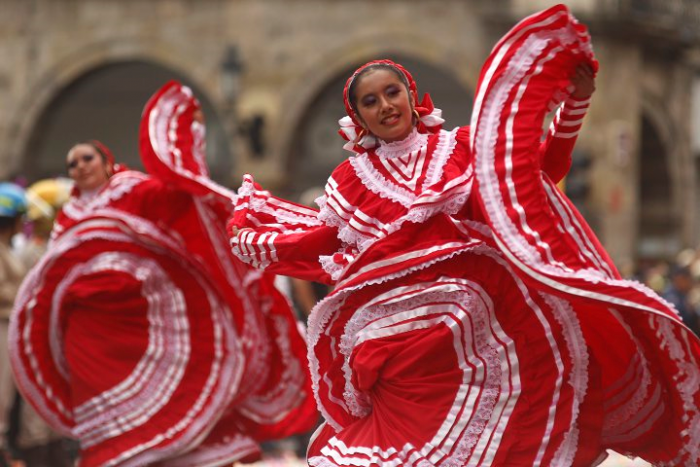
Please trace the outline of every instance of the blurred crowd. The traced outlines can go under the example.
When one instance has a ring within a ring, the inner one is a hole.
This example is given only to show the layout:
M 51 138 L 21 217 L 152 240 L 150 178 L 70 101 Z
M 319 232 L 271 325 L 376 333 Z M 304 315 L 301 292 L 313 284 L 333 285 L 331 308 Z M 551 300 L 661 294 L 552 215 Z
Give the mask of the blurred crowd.
M 644 283 L 668 301 L 673 304 L 685 324 L 700 336 L 700 247 L 693 249 L 685 249 L 681 251 L 672 260 L 639 260 L 631 267 L 623 267 L 621 271 L 625 277 Z
M 0 182 L 0 467 L 66 467 L 72 465 L 77 453 L 76 444 L 54 432 L 33 409 L 30 405 L 23 401 L 18 392 L 10 369 L 8 347 L 10 313 L 23 278 L 45 253 L 56 214 L 64 202 L 68 201 L 72 183 L 66 179 L 59 178 L 40 181 L 28 187 L 24 187 L 20 179 L 18 183 Z

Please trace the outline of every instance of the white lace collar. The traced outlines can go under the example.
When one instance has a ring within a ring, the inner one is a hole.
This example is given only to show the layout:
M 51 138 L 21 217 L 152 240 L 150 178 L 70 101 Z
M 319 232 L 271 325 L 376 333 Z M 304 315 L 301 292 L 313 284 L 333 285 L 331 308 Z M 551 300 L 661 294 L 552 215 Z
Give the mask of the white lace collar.
M 389 143 L 379 140 L 380 145 L 376 150 L 377 155 L 384 158 L 391 158 L 400 157 L 418 150 L 427 144 L 428 138 L 427 134 L 418 132 L 417 128 L 414 127 L 412 131 L 405 139 Z
M 81 190 L 80 194 L 78 198 L 80 202 L 85 204 L 89 203 L 92 199 L 96 197 L 107 184 L 105 183 L 99 187 L 95 188 L 91 190 Z

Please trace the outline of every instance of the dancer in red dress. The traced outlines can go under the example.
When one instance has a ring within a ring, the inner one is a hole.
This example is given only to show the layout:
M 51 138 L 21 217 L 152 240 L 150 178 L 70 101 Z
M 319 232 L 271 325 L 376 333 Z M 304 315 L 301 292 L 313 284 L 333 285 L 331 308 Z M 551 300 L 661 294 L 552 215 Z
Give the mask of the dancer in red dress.
M 95 140 L 74 146 L 67 157 L 69 174 L 75 181 L 74 195 L 60 215 L 48 253 L 26 279 L 15 307 L 11 331 L 13 367 L 23 394 L 55 429 L 80 441 L 80 466 L 218 466 L 258 456 L 258 442 L 307 430 L 315 423 L 316 411 L 305 361 L 306 348 L 286 299 L 273 286 L 270 277 L 241 263 L 231 255 L 224 227 L 233 195 L 209 179 L 204 158 L 204 128 L 198 120 L 199 107 L 188 89 L 171 82 L 152 98 L 143 115 L 141 141 L 143 161 L 150 175 L 120 167 L 106 147 Z
M 578 212 L 555 185 L 568 171 L 573 145 L 589 102 L 580 95 L 589 73 L 597 68 L 586 30 L 561 5 L 524 19 L 497 44 L 482 70 L 470 127 L 441 130 L 442 118 L 427 96 L 420 102 L 412 76 L 399 65 L 384 59 L 364 65 L 349 78 L 344 94 L 348 117 L 341 119 L 341 131 L 354 155 L 333 171 L 317 211 L 274 198 L 246 176 L 231 224 L 233 250 L 239 258 L 265 270 L 335 284 L 335 290 L 315 307 L 309 321 L 309 359 L 316 399 L 326 421 L 309 447 L 310 466 L 592 466 L 604 460 L 606 448 L 668 466 L 696 466 L 700 461 L 700 344 L 669 305 L 642 284 L 623 280 Z M 541 137 L 545 115 L 559 108 L 544 143 Z

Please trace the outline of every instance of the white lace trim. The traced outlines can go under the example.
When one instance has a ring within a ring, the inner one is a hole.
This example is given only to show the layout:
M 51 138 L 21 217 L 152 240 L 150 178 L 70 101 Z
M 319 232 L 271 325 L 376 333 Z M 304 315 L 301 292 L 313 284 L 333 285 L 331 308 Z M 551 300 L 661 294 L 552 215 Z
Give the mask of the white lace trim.
M 324 406 L 318 392 L 319 388 L 320 374 L 319 364 L 314 354 L 314 349 L 318 342 L 322 332 L 333 318 L 335 311 L 339 310 L 346 298 L 353 292 L 369 286 L 383 283 L 403 277 L 417 271 L 425 269 L 440 262 L 448 260 L 460 254 L 466 253 L 481 254 L 500 257 L 500 253 L 483 243 L 469 244 L 464 248 L 402 270 L 394 273 L 370 279 L 351 287 L 338 289 L 316 304 L 310 313 L 307 331 L 309 368 L 311 374 L 313 393 L 320 411 L 329 424 L 338 432 L 343 427 L 336 421 L 332 417 Z
M 471 174 L 473 170 L 470 166 L 464 187 L 456 191 L 453 195 L 442 200 L 440 204 L 431 206 L 414 206 L 421 196 L 410 193 L 407 189 L 403 191 L 406 196 L 411 197 L 411 205 L 406 214 L 386 225 L 379 236 L 366 235 L 352 227 L 349 220 L 345 218 L 327 203 L 327 194 L 317 199 L 320 209 L 318 219 L 325 224 L 338 229 L 338 237 L 341 241 L 354 246 L 361 252 L 379 240 L 396 231 L 406 222 L 423 223 L 433 216 L 439 213 L 453 215 L 459 211 L 466 202 L 470 194 L 473 181 Z M 424 181 L 422 191 L 426 194 L 429 185 L 435 184 L 442 176 L 444 168 L 456 145 L 456 135 L 459 127 L 450 132 L 441 131 L 440 138 L 428 169 L 428 175 Z M 388 199 L 385 195 L 391 191 L 387 188 L 391 183 L 382 176 L 365 155 L 364 163 L 354 166 L 356 175 L 369 190 L 381 197 Z M 383 191 L 371 182 L 369 178 L 363 180 L 362 175 L 368 171 L 372 172 L 377 180 L 384 180 L 383 185 L 387 190 Z M 359 208 L 355 207 L 351 216 L 356 217 L 362 212 Z M 332 192 L 336 192 L 338 188 L 332 188 Z M 360 171 L 359 166 L 365 167 Z M 394 186 L 400 190 L 404 188 Z M 436 192 L 435 196 L 441 195 Z
M 510 220 L 506 218 L 503 225 L 498 228 L 504 235 L 510 250 L 518 259 L 544 273 L 554 277 L 561 277 L 561 276 L 582 278 L 593 284 L 603 282 L 623 286 L 631 286 L 653 300 L 660 301 L 657 296 L 640 284 L 629 281 L 614 280 L 595 268 L 574 271 L 563 264 L 555 261 L 550 256 L 548 264 L 540 260 L 540 253 L 536 251 L 534 247 L 522 239 L 517 229 Z M 473 132 L 471 137 L 476 138 L 475 145 L 481 147 L 486 147 L 486 152 L 492 154 L 495 150 L 497 134 L 477 134 Z M 505 205 L 502 198 L 498 198 L 483 196 L 484 203 L 491 218 L 497 218 L 496 213 L 505 211 Z M 565 37 L 564 42 L 576 40 L 575 32 L 565 29 L 542 34 L 537 37 L 528 39 L 528 43 L 541 39 L 548 39 L 554 36 L 558 38 Z M 500 114 L 506 102 L 489 100 L 485 105 L 481 114 Z M 522 70 L 521 75 L 533 64 L 533 56 L 528 56 L 519 62 L 518 70 Z M 480 169 L 488 180 L 491 169 L 484 167 Z M 542 245 L 544 251 L 548 253 L 548 245 Z M 513 82 L 519 80 L 522 76 L 512 78 Z M 525 44 L 523 49 L 531 45 Z
M 252 290 L 255 281 L 259 280 L 264 273 L 260 270 L 240 267 L 235 265 L 227 248 L 229 243 L 224 227 L 213 210 L 211 205 L 200 198 L 193 198 L 199 216 L 203 223 L 203 227 L 209 237 L 210 241 L 216 252 L 218 268 L 224 273 L 229 285 L 241 302 L 241 306 L 246 310 L 262 310 L 263 306 L 259 299 L 254 301 L 253 297 L 260 297 L 256 290 Z M 269 345 L 267 339 L 263 337 L 262 332 L 263 326 L 261 312 L 243 313 L 245 323 L 241 337 L 247 357 L 249 368 L 263 368 Z M 254 378 L 246 378 L 247 381 Z
M 292 211 L 296 207 L 292 204 L 279 200 L 281 204 L 289 206 L 289 209 L 283 209 L 270 202 L 271 195 L 267 190 L 256 190 L 252 177 L 248 175 L 246 175 L 241 186 L 238 190 L 237 195 L 238 199 L 248 198 L 247 202 L 247 206 L 250 211 L 271 215 L 278 223 L 298 224 L 310 227 L 319 226 L 323 224 L 317 217 L 317 212 L 311 208 L 302 208 L 310 214 L 306 214 Z M 245 202 L 242 207 L 238 206 L 235 210 L 239 210 L 245 207 Z M 281 231 L 286 232 L 291 230 L 282 228 Z
M 356 175 L 367 189 L 377 195 L 381 198 L 396 202 L 407 208 L 415 201 L 416 195 L 388 180 L 375 168 L 369 158 L 369 155 L 365 153 L 353 158 L 349 159 L 350 163 L 355 170 Z
M 433 155 L 426 172 L 426 176 L 422 186 L 423 190 L 435 184 L 442 178 L 444 169 L 450 157 L 453 153 L 457 143 L 456 135 L 460 128 L 456 127 L 452 131 L 448 132 L 444 130 L 440 130 L 440 135 Z
M 471 304 L 475 301 L 464 291 L 457 292 L 433 291 L 411 296 L 409 301 L 394 302 L 388 305 L 374 305 L 370 304 L 357 310 L 346 324 L 345 328 L 340 340 L 339 349 L 343 357 L 342 369 L 345 379 L 344 399 L 352 415 L 359 418 L 367 416 L 371 411 L 372 404 L 369 395 L 361 392 L 352 384 L 352 369 L 350 365 L 350 359 L 357 342 L 358 333 L 370 323 L 405 310 L 409 307 L 416 308 L 425 304 L 438 301 L 444 303 L 452 301 L 460 301 L 467 308 L 471 308 L 466 304 Z M 451 298 L 458 295 L 460 298 Z
M 324 457 L 318 456 L 314 456 L 316 457 L 309 458 L 308 461 L 309 466 L 314 467 L 339 467 L 339 465 L 331 461 Z
M 322 223 L 317 217 L 313 217 L 302 214 L 295 213 L 291 211 L 278 209 L 270 205 L 267 198 L 251 196 L 249 203 L 250 208 L 253 212 L 257 212 L 270 215 L 278 222 L 282 224 L 298 224 L 310 227 L 318 226 Z M 291 231 L 295 229 L 284 228 L 279 231 L 286 232 Z
M 246 456 L 260 452 L 260 448 L 257 442 L 251 438 L 240 433 L 236 433 L 232 435 L 224 436 L 219 442 L 213 443 L 209 442 L 192 450 L 178 456 L 168 458 L 166 462 L 169 467 L 215 466 L 224 465 L 230 465 Z M 139 459 L 142 466 L 146 461 Z
M 338 229 L 337 238 L 347 245 L 352 245 L 356 247 L 361 251 L 378 239 L 378 238 L 365 235 L 350 226 L 349 222 L 344 219 L 333 209 L 329 207 L 324 196 L 318 200 L 320 208 L 318 219 L 326 225 L 330 227 L 334 227 Z
M 322 256 L 319 260 L 324 270 L 332 276 L 333 280 L 337 281 L 343 277 L 342 272 L 356 259 L 357 255 L 365 250 L 378 241 L 399 230 L 405 222 L 423 223 L 435 215 L 442 212 L 449 215 L 454 215 L 466 202 L 470 194 L 472 182 L 470 180 L 465 189 L 466 193 L 458 193 L 443 204 L 434 208 L 422 207 L 412 209 L 407 214 L 388 225 L 385 231 L 381 237 L 371 237 L 362 235 L 350 226 L 333 211 L 328 208 L 322 208 L 324 215 L 324 221 L 327 225 L 335 227 L 340 226 L 338 237 L 346 246 L 353 246 L 357 251 L 346 255 L 347 264 L 340 267 L 335 263 L 331 264 L 332 256 Z
M 700 370 L 698 370 L 698 362 L 693 360 L 688 339 L 695 339 L 689 335 L 690 331 L 671 321 L 655 315 L 649 315 L 649 323 L 652 329 L 656 329 L 656 335 L 660 342 L 661 349 L 666 351 L 677 366 L 678 372 L 675 378 L 675 386 L 680 394 L 685 413 L 684 420 L 686 424 L 686 432 L 690 439 L 684 442 L 683 447 L 674 460 L 668 464 L 669 466 L 684 465 L 699 465 L 700 455 L 700 411 L 694 402 L 700 389 Z M 685 334 L 683 343 L 674 335 L 674 328 Z M 690 457 L 682 463 L 682 460 L 686 455 Z M 689 354 L 685 352 L 684 348 L 689 348 Z
M 355 259 L 354 255 L 345 252 L 345 248 L 341 247 L 342 248 L 332 255 L 323 256 L 319 256 L 318 259 L 319 264 L 321 264 L 321 268 L 328 273 L 332 280 L 337 281 L 342 275 L 346 267 Z M 342 263 L 337 263 L 335 260 L 335 255 L 341 255 L 346 262 Z
M 370 304 L 356 311 L 345 327 L 339 347 L 344 358 L 342 368 L 345 380 L 344 398 L 351 413 L 358 418 L 367 416 L 371 411 L 371 401 L 370 396 L 357 390 L 352 383 L 352 370 L 349 362 L 356 343 L 359 332 L 373 321 L 402 312 L 409 308 L 417 308 L 429 303 L 437 302 L 444 303 L 460 303 L 460 309 L 468 309 L 471 317 L 474 321 L 473 332 L 476 354 L 483 358 L 487 366 L 486 379 L 481 383 L 482 393 L 479 405 L 468 415 L 472 417 L 465 432 L 456 442 L 456 446 L 452 455 L 440 463 L 445 466 L 460 465 L 472 452 L 485 428 L 491 419 L 494 408 L 501 392 L 502 364 L 498 349 L 491 345 L 487 329 L 491 329 L 491 320 L 496 318 L 483 305 L 482 300 L 473 298 L 474 291 L 466 287 L 459 290 L 437 290 L 418 292 L 409 299 L 387 304 Z M 406 465 L 413 465 L 416 459 L 409 459 L 406 452 L 400 452 L 401 460 L 408 461 Z M 431 446 L 427 445 L 419 451 L 424 456 Z M 433 465 L 423 457 L 422 462 L 426 465 Z
M 419 150 L 427 144 L 428 140 L 428 135 L 424 133 L 419 133 L 416 127 L 414 127 L 411 133 L 403 140 L 389 143 L 379 140 L 380 146 L 375 151 L 378 156 L 390 159 L 405 156 L 405 155 Z
M 507 212 L 504 200 L 497 189 L 492 191 L 493 196 L 482 196 L 488 216 L 492 219 L 502 219 L 497 229 L 502 232 L 510 250 L 521 260 L 527 264 L 536 264 L 538 268 L 542 266 L 543 261 L 539 260 L 540 253 L 527 241 L 522 241 L 522 236 L 512 220 L 506 216 L 500 216 L 496 213 Z M 506 89 L 511 89 L 524 78 L 526 74 L 533 66 L 535 59 L 542 60 L 540 53 L 551 39 L 563 34 L 573 35 L 568 29 L 561 29 L 556 31 L 534 34 L 528 37 L 512 59 L 509 69 L 517 64 L 517 69 L 509 73 L 505 73 L 494 86 Z M 485 151 L 489 156 L 487 161 L 484 157 L 477 170 L 483 174 L 482 184 L 499 186 L 499 182 L 491 167 L 492 160 L 495 156 L 496 147 L 498 140 L 497 132 L 487 132 L 483 131 L 473 131 L 471 135 L 476 135 L 475 147 L 486 147 Z M 490 95 L 480 115 L 502 115 L 506 102 L 506 93 L 500 93 L 498 99 Z M 555 263 L 549 250 L 549 246 L 539 241 L 540 246 L 547 253 L 549 261 Z M 573 272 L 560 263 L 556 263 L 561 269 Z
M 642 351 L 643 347 L 635 336 L 634 332 L 626 322 L 620 313 L 616 310 L 611 308 L 608 312 L 615 317 L 626 332 L 630 340 L 634 342 L 636 348 L 640 350 L 638 354 L 640 360 L 639 365 L 642 373 L 640 378 L 636 379 L 630 383 L 635 385 L 634 393 L 625 404 L 605 415 L 603 436 L 615 436 L 617 431 L 622 426 L 622 430 L 625 431 L 624 424 L 640 412 L 651 396 L 650 388 L 652 380 L 648 362 Z
M 102 208 L 115 201 L 132 191 L 132 189 L 150 178 L 146 175 L 135 171 L 125 171 L 117 174 L 111 177 L 108 184 L 96 195 L 90 198 L 78 197 L 73 197 L 64 205 L 63 210 L 64 214 L 70 219 L 78 221 L 90 215 L 97 209 Z
M 540 294 L 551 309 L 555 318 L 562 327 L 563 334 L 572 363 L 572 370 L 569 376 L 569 384 L 573 387 L 574 397 L 572 404 L 572 412 L 570 428 L 564 437 L 552 460 L 552 465 L 572 465 L 577 451 L 579 434 L 578 419 L 580 408 L 588 388 L 588 373 L 589 359 L 588 348 L 577 316 L 569 302 L 549 294 L 542 293 Z
M 443 213 L 451 216 L 457 213 L 464 205 L 468 199 L 471 193 L 472 181 L 470 180 L 466 185 L 465 189 L 446 199 L 441 205 L 432 207 L 414 207 L 409 210 L 406 215 L 401 218 L 391 225 L 393 231 L 397 230 L 404 222 L 409 221 L 415 223 L 424 223 L 430 218 L 439 213 Z
M 255 422 L 263 424 L 270 424 L 277 423 L 288 416 L 289 412 L 301 404 L 305 398 L 304 385 L 304 373 L 299 360 L 295 356 L 292 350 L 290 337 L 296 329 L 290 329 L 290 324 L 286 317 L 278 315 L 272 317 L 275 333 L 275 341 L 283 362 L 282 373 L 276 381 L 277 384 L 264 394 L 255 394 L 249 397 L 237 409 L 244 415 Z
M 318 219 L 326 225 L 330 227 L 334 227 L 340 230 L 347 227 L 347 221 L 341 217 L 336 211 L 328 207 L 327 203 L 323 202 L 322 203 L 319 213 Z
M 330 321 L 334 318 L 333 311 L 338 310 L 348 295 L 347 290 L 340 293 L 331 293 L 315 305 L 309 316 L 307 331 L 307 358 L 311 377 L 313 394 L 319 410 L 328 424 L 337 432 L 342 431 L 342 426 L 330 414 L 326 408 L 319 394 L 319 381 L 321 380 L 319 364 L 318 360 L 314 354 L 314 350 L 322 332 L 327 326 Z
M 396 180 L 390 181 L 379 172 L 372 163 L 368 154 L 364 153 L 350 159 L 349 161 L 359 179 L 368 190 L 382 198 L 396 202 L 408 208 L 414 203 L 418 195 L 400 185 Z M 436 148 L 431 156 L 425 179 L 422 186 L 423 190 L 439 181 L 442 176 L 444 168 L 456 145 L 456 135 L 459 127 L 449 132 L 441 130 Z M 425 135 L 423 147 L 427 143 L 428 139 L 427 135 Z M 404 153 L 399 156 L 408 154 Z
M 166 452 L 174 452 L 181 449 L 209 423 L 216 417 L 216 408 L 227 405 L 239 387 L 242 367 L 239 362 L 242 357 L 233 323 L 230 318 L 232 312 L 208 288 L 204 282 L 200 284 L 205 287 L 211 306 L 212 318 L 217 329 L 216 341 L 230 350 L 220 355 L 220 363 L 212 371 L 198 401 L 208 398 L 212 402 L 202 411 L 199 402 L 194 403 L 193 408 L 186 414 L 181 422 L 183 433 L 180 439 L 167 447 Z M 85 232 L 79 229 L 105 226 L 110 227 L 124 221 L 136 234 L 158 239 L 167 252 L 183 255 L 182 246 L 175 242 L 147 220 L 112 209 L 96 210 L 92 215 L 116 218 L 108 220 L 100 219 L 90 220 L 71 229 L 57 241 L 49 255 L 45 256 L 32 276 L 32 284 L 27 286 L 34 290 L 35 281 L 43 281 L 42 275 L 55 257 L 77 246 L 84 240 L 103 238 L 107 240 L 129 241 L 129 236 L 121 233 L 92 230 Z M 26 368 L 19 365 L 20 377 L 40 409 L 42 415 L 48 415 L 48 419 L 57 422 L 59 427 L 67 428 L 56 420 L 54 412 L 46 407 L 43 402 L 45 397 L 70 418 L 72 414 L 67 412 L 60 399 L 52 391 L 39 393 L 27 375 L 22 373 Z M 151 445 L 144 443 L 110 461 L 115 464 L 135 455 L 140 458 L 149 456 L 140 453 L 147 452 Z M 11 336 L 17 343 L 21 331 L 13 328 Z M 195 410 L 199 410 L 196 418 L 192 419 Z M 24 300 L 29 300 L 29 289 Z
M 475 411 L 464 436 L 458 442 L 454 452 L 444 463 L 445 467 L 462 465 L 464 460 L 470 456 L 482 435 L 486 426 L 491 420 L 496 403 L 501 393 L 502 365 L 499 349 L 491 345 L 489 336 L 486 330 L 491 328 L 491 320 L 496 318 L 489 315 L 489 310 L 482 306 L 474 306 L 470 309 L 474 322 L 474 329 L 475 345 L 478 349 L 478 353 L 487 363 L 488 370 L 486 378 L 483 382 L 482 399 Z M 462 299 L 472 298 L 466 292 Z M 473 306 L 483 302 L 472 300 Z

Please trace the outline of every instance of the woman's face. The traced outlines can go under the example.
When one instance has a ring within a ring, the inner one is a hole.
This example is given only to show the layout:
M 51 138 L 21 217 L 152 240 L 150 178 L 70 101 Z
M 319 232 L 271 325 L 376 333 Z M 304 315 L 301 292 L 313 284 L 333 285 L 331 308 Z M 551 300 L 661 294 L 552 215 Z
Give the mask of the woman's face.
M 69 151 L 67 158 L 68 175 L 73 179 L 78 189 L 84 192 L 96 190 L 106 183 L 109 177 L 107 164 L 103 159 L 99 152 L 90 144 L 78 144 Z
M 378 69 L 369 71 L 360 77 L 356 87 L 356 107 L 363 126 L 377 137 L 386 142 L 392 142 L 402 140 L 410 134 L 413 128 L 413 99 L 409 94 L 406 87 L 397 74 L 388 69 Z

